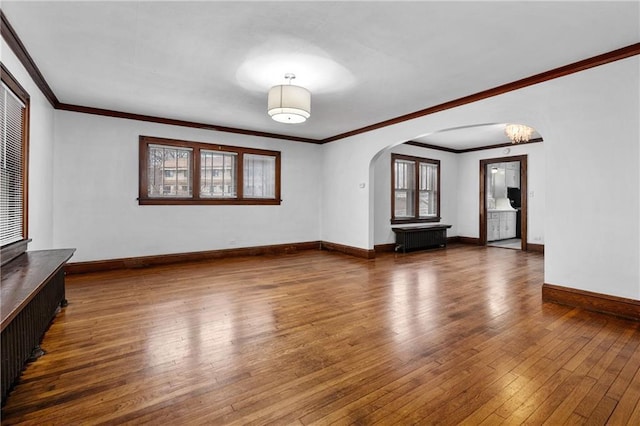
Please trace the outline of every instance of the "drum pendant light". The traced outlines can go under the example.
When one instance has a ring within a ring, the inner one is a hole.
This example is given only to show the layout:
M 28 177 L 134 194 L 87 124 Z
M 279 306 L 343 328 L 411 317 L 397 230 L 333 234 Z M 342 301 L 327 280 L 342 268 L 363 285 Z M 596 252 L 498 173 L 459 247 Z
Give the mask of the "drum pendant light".
M 295 79 L 295 74 L 288 73 L 283 77 L 288 80 L 290 84 L 273 86 L 269 91 L 268 96 L 268 113 L 273 120 L 281 123 L 296 124 L 305 122 L 310 116 L 311 93 L 305 88 L 291 84 L 291 80 Z

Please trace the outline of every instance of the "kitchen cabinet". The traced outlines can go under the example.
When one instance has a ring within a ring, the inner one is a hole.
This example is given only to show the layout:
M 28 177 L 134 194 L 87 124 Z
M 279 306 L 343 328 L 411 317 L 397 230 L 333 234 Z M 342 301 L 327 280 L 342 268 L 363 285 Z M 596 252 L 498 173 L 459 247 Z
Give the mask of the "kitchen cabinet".
M 487 241 L 503 240 L 504 239 L 516 238 L 516 210 L 503 210 L 501 211 L 488 211 L 487 224 Z
M 519 164 L 516 162 L 511 162 L 506 164 L 505 175 L 506 182 L 506 186 L 509 187 L 520 188 L 520 175 Z
M 499 213 L 488 213 L 487 224 L 487 241 L 494 241 L 499 239 Z

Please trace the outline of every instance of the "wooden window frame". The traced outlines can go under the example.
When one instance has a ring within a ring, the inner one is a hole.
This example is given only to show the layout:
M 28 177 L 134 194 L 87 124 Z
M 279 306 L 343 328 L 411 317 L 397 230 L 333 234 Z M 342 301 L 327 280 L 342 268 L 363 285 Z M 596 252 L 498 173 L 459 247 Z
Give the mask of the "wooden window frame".
M 0 63 L 1 75 L 1 80 L 24 105 L 23 111 L 22 128 L 22 162 L 21 166 L 22 178 L 22 240 L 8 244 L 2 248 L 7 248 L 15 244 L 20 244 L 24 245 L 24 242 L 30 241 L 28 237 L 28 214 L 29 210 L 28 206 L 29 172 L 29 144 L 30 96 L 28 93 L 2 63 Z
M 438 222 L 441 220 L 441 164 L 440 160 L 392 153 L 391 158 L 391 224 L 398 224 Z M 395 166 L 396 160 L 410 161 L 414 162 L 414 191 L 413 198 L 415 209 L 413 217 L 405 218 L 395 218 Z M 419 217 L 419 199 L 420 193 L 419 189 L 420 175 L 420 163 L 428 163 L 437 165 L 437 184 L 436 193 L 437 211 L 435 217 Z
M 241 147 L 237 147 L 207 143 L 146 136 L 140 135 L 139 140 L 139 194 L 138 201 L 139 205 L 281 205 L 281 155 L 280 151 L 265 150 Z M 192 190 L 192 197 L 148 197 L 148 149 L 149 145 L 161 145 L 179 148 L 189 148 L 193 150 L 193 158 L 191 162 Z M 200 197 L 200 150 L 229 152 L 237 154 L 236 187 L 236 197 L 222 197 L 218 198 Z M 259 198 L 245 197 L 243 193 L 244 189 L 243 175 L 244 171 L 244 154 L 254 154 L 275 157 L 275 193 L 274 198 Z

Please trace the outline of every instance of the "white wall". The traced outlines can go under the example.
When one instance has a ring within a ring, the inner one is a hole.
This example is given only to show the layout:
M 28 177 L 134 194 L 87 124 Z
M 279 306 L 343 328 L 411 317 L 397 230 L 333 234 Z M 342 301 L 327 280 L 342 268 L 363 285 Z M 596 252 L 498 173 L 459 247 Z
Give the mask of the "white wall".
M 368 163 L 381 151 L 405 141 L 441 130 L 459 127 L 504 122 L 518 122 L 528 124 L 539 130 L 545 139 L 544 127 L 546 118 L 544 101 L 536 104 L 530 101 L 537 91 L 539 96 L 546 96 L 545 92 L 540 92 L 539 85 L 451 109 L 354 136 L 335 142 L 323 145 L 325 169 L 323 177 L 325 189 L 340 187 L 339 191 L 331 193 L 325 191 L 323 195 L 322 210 L 322 240 L 370 249 L 374 246 L 374 203 L 369 204 L 367 198 L 362 199 L 357 182 L 375 183 L 374 168 L 368 169 Z M 466 229 L 458 227 L 457 234 L 465 236 Z M 465 178 L 459 166 L 458 182 Z M 477 212 L 477 200 L 472 211 Z M 370 196 L 375 199 L 375 191 Z M 462 208 L 459 204 L 457 210 Z
M 529 180 L 537 202 L 530 207 L 530 221 L 540 209 L 545 215 L 544 226 L 530 222 L 530 241 L 544 232 L 545 254 L 545 282 L 585 290 L 640 300 L 640 102 L 640 60 L 637 56 L 463 106 L 319 146 L 58 111 L 54 112 L 3 40 L 2 61 L 31 95 L 31 114 L 29 208 L 30 248 L 77 247 L 76 261 L 316 240 L 321 240 L 372 249 L 375 241 L 376 178 L 372 160 L 380 151 L 404 141 L 442 129 L 497 122 L 522 122 L 533 126 L 544 136 L 545 180 Z M 282 206 L 137 206 L 137 151 L 139 134 L 214 142 L 242 146 L 258 146 L 282 151 Z M 467 203 L 477 210 L 477 182 L 464 190 L 468 168 L 462 162 L 477 162 L 471 154 L 459 161 L 458 185 L 469 195 L 457 197 L 458 235 L 473 236 L 477 233 L 477 218 L 470 219 Z M 530 168 L 540 161 L 530 158 Z M 477 165 L 472 171 L 477 181 Z M 539 199 L 541 187 L 545 197 Z
M 544 138 L 545 176 L 544 181 L 531 180 L 531 189 L 535 192 L 536 206 L 532 208 L 532 216 L 538 208 L 545 212 L 544 226 L 531 222 L 530 237 L 535 238 L 544 231 L 545 255 L 545 281 L 549 283 L 640 300 L 640 252 L 639 207 L 640 181 L 637 170 L 640 165 L 639 145 L 640 109 L 638 105 L 640 60 L 637 56 L 487 99 L 323 145 L 325 159 L 324 188 L 337 189 L 323 192 L 322 212 L 322 240 L 370 249 L 374 244 L 374 203 L 368 204 L 357 183 L 375 181 L 373 170 L 367 177 L 368 164 L 379 151 L 412 138 L 446 128 L 500 122 L 519 122 L 534 126 Z M 459 235 L 477 234 L 477 219 L 466 219 L 468 202 L 477 211 L 477 196 L 470 194 L 458 203 Z M 545 194 L 544 203 L 536 204 L 541 186 Z M 531 166 L 538 169 L 540 160 L 533 157 Z M 464 173 L 459 173 L 459 182 L 466 180 Z M 471 170 L 461 164 L 458 170 Z M 473 191 L 478 192 L 477 182 Z
M 466 237 L 479 238 L 479 160 L 521 155 L 527 155 L 528 172 L 527 177 L 528 194 L 527 205 L 527 238 L 529 243 L 544 244 L 544 219 L 546 213 L 554 213 L 545 211 L 545 148 L 546 142 L 529 144 L 512 145 L 508 154 L 504 154 L 504 148 L 499 148 L 458 154 L 458 168 L 459 172 L 457 193 L 458 213 L 457 219 L 458 225 L 458 235 Z
M 55 247 L 77 247 L 73 261 L 84 261 L 289 243 L 320 240 L 321 154 L 318 145 L 194 129 L 62 111 L 56 111 L 55 142 L 54 205 Z M 281 182 L 282 204 L 277 206 L 138 206 L 138 135 L 146 135 L 281 151 Z
M 29 250 L 51 249 L 53 245 L 53 177 L 53 147 L 54 109 L 33 81 L 18 59 L 2 38 L 0 50 L 2 63 L 17 80 L 30 96 L 29 170 L 28 203 L 28 236 L 33 241 L 28 245 Z
M 448 230 L 448 236 L 479 237 L 479 160 L 507 156 L 528 155 L 528 243 L 544 244 L 545 184 L 545 168 L 544 143 L 512 145 L 508 154 L 504 154 L 504 148 L 500 148 L 456 154 L 408 145 L 400 145 L 383 151 L 374 161 L 374 183 L 376 189 L 374 203 L 374 245 L 395 242 L 395 236 L 391 230 L 390 217 L 390 156 L 391 152 L 437 159 L 441 159 L 441 185 L 442 223 L 451 224 L 452 228 Z
M 639 172 L 640 160 L 640 108 L 639 104 L 640 82 L 640 56 L 630 58 L 549 82 L 549 91 L 553 96 L 548 105 L 548 115 L 554 119 L 549 124 L 549 131 L 555 136 L 546 144 L 547 172 L 547 201 L 545 261 L 545 281 L 549 283 L 640 300 L 640 177 Z
M 443 151 L 402 144 L 386 150 L 373 160 L 375 196 L 372 202 L 374 206 L 374 245 L 391 243 L 395 242 L 395 235 L 391 229 L 391 153 L 395 153 L 440 160 L 440 187 L 441 219 L 440 223 L 453 225 L 447 232 L 447 236 L 458 236 L 457 215 L 458 161 L 455 154 Z

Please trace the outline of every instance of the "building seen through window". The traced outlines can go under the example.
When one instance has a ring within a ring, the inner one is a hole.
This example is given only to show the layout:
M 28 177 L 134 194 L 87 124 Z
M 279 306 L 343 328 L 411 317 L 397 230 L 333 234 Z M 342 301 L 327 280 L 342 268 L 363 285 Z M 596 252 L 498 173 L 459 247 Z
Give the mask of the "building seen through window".
M 140 204 L 280 204 L 280 152 L 167 139 L 140 136 L 140 150 L 141 164 L 147 164 L 140 171 Z

